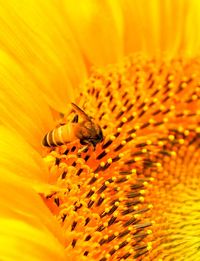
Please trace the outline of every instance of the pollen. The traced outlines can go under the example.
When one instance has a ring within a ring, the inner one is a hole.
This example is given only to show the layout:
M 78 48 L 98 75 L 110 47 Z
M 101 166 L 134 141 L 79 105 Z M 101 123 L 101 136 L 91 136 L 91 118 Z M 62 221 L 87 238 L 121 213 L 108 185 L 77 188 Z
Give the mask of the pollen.
M 200 72 L 199 63 L 194 60 L 175 59 L 170 62 L 161 61 L 154 59 L 147 59 L 140 56 L 130 56 L 119 64 L 111 65 L 106 68 L 93 70 L 90 77 L 87 81 L 85 89 L 77 100 L 77 105 L 94 118 L 95 122 L 101 126 L 103 132 L 104 140 L 96 145 L 95 149 L 90 146 L 83 149 L 78 139 L 61 146 L 51 147 L 45 151 L 44 161 L 49 171 L 49 181 L 53 188 L 51 192 L 44 192 L 42 198 L 54 216 L 66 236 L 63 246 L 73 256 L 78 254 L 81 260 L 97 260 L 101 261 L 122 260 L 184 260 L 200 260 L 200 242 L 196 231 L 200 231 L 200 204 L 199 200 L 200 168 L 200 117 L 199 108 Z M 73 110 L 65 117 L 66 121 L 73 116 Z

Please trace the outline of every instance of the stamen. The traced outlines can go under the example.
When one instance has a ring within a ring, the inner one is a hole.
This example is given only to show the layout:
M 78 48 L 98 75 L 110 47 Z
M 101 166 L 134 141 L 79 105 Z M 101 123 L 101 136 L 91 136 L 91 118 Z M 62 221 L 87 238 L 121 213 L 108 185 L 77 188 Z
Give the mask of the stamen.
M 95 150 L 89 146 L 84 150 L 79 141 L 73 141 L 59 146 L 56 136 L 50 131 L 45 140 L 49 146 L 53 143 L 55 146 L 48 149 L 47 154 L 44 160 L 49 170 L 49 178 L 56 190 L 42 195 L 44 201 L 59 223 L 66 237 L 65 248 L 71 246 L 72 250 L 80 254 L 80 260 L 84 258 L 104 261 L 119 260 L 161 260 L 160 256 L 167 249 L 172 252 L 176 260 L 180 259 L 179 251 L 173 252 L 185 238 L 195 238 L 192 232 L 192 224 L 199 224 L 199 207 L 197 191 L 199 182 L 200 117 L 199 104 L 199 68 L 194 61 L 189 61 L 187 67 L 179 60 L 165 62 L 154 59 L 146 60 L 142 57 L 130 57 L 118 65 L 110 66 L 104 70 L 97 70 L 93 72 L 87 83 L 88 89 L 81 94 L 78 100 L 80 104 L 85 104 L 84 110 L 95 119 L 96 123 L 100 125 L 103 131 L 104 141 L 97 144 Z M 60 131 L 57 136 L 63 141 Z M 197 199 L 193 201 L 193 193 Z M 176 237 L 176 232 L 181 238 Z M 187 246 L 191 247 L 188 241 Z

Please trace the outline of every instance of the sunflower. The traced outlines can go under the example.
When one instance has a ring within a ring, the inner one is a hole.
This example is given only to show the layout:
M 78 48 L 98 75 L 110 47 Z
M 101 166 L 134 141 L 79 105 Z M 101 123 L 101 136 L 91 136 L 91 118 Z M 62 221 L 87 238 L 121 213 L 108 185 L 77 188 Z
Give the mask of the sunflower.
M 105 1 L 42 1 L 11 1 L 1 1 L 0 8 L 0 57 L 1 74 L 0 97 L 0 162 L 1 174 L 0 205 L 1 209 L 0 222 L 0 260 L 97 260 L 101 261 L 120 260 L 189 260 L 194 261 L 200 260 L 200 153 L 200 116 L 199 97 L 200 87 L 199 32 L 200 26 L 199 13 L 200 7 L 198 1 L 143 0 Z M 77 116 L 71 103 L 75 103 L 87 115 L 90 122 L 100 127 L 103 133 L 103 141 L 97 140 L 96 147 L 80 145 L 80 139 L 71 138 L 70 142 L 57 146 L 44 147 L 41 140 L 49 133 L 47 145 L 55 145 L 61 141 L 52 136 L 52 131 L 57 131 L 60 125 L 69 126 Z

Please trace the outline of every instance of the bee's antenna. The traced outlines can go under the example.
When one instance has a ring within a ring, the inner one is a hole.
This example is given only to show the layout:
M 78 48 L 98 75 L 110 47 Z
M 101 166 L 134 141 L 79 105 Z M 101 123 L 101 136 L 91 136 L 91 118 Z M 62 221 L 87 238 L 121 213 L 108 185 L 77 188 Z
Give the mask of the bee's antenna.
M 73 103 L 71 103 L 73 108 L 77 113 L 88 121 L 91 121 L 91 118 L 80 108 L 75 104 Z

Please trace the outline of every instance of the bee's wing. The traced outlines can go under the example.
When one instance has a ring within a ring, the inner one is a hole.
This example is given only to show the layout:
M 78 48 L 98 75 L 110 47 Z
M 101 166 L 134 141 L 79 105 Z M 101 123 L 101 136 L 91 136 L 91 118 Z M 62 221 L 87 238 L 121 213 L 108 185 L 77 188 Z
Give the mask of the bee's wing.
M 71 103 L 74 110 L 84 119 L 88 121 L 91 121 L 91 117 L 90 117 L 80 108 L 75 104 L 73 103 Z

